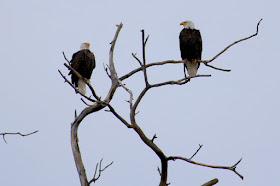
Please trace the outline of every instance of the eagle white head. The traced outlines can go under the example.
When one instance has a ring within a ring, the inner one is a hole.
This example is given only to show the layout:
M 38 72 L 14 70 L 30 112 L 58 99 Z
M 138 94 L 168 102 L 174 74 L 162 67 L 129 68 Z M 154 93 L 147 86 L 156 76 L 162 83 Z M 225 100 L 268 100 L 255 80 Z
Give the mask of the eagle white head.
M 183 28 L 190 29 L 195 29 L 194 21 L 193 23 L 191 20 L 187 20 L 185 21 L 180 23 L 180 25 L 183 25 L 185 27 Z
M 86 42 L 85 42 L 81 44 L 80 49 L 81 50 L 86 49 L 90 50 L 90 43 Z

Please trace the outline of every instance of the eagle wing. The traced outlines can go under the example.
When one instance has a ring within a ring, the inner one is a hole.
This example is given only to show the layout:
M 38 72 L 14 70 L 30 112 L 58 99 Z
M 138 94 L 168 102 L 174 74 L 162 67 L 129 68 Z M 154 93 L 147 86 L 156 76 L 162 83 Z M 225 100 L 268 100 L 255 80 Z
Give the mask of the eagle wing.
M 202 47 L 202 39 L 200 33 L 200 31 L 195 29 L 183 29 L 180 33 L 179 38 L 180 44 L 181 56 L 183 60 L 185 59 L 189 60 L 198 59 L 200 60 L 201 59 Z

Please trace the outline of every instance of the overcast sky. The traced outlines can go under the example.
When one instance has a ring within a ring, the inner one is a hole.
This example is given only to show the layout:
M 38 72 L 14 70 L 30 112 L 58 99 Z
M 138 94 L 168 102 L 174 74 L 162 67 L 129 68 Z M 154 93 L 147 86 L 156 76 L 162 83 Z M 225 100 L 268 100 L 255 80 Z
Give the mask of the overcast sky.
M 98 95 L 104 98 L 111 85 L 102 65 L 108 64 L 108 55 L 111 41 L 120 22 L 124 24 L 117 42 L 114 55 L 116 70 L 120 76 L 138 67 L 137 61 L 131 56 L 132 51 L 141 57 L 141 29 L 145 29 L 146 35 L 151 35 L 147 44 L 147 63 L 171 59 L 180 60 L 179 42 L 178 37 L 182 27 L 179 23 L 188 19 L 193 20 L 197 29 L 201 31 L 203 42 L 202 59 L 210 59 L 230 43 L 252 34 L 256 31 L 256 24 L 263 17 L 258 36 L 234 46 L 214 61 L 212 65 L 233 70 L 229 73 L 214 70 L 201 65 L 197 74 L 211 74 L 212 77 L 196 78 L 186 85 L 161 87 L 148 92 L 139 106 L 138 123 L 150 139 L 156 133 L 158 137 L 155 142 L 167 156 L 175 155 L 189 157 L 197 150 L 200 143 L 203 147 L 193 160 L 214 165 L 232 165 L 243 158 L 237 169 L 244 177 L 244 181 L 232 172 L 196 166 L 181 161 L 169 162 L 168 182 L 173 186 L 200 185 L 214 178 L 218 178 L 221 186 L 225 185 L 229 186 L 244 185 L 248 186 L 275 185 L 279 182 L 280 151 L 279 146 L 280 137 L 279 114 L 279 41 L 279 2 L 271 0 L 202 1 L 178 0 L 164 2 L 159 0 L 126 1 L 62 0 L 35 1 L 2 0 L 0 8 L 0 67 L 1 71 L 0 78 L 1 90 L 0 95 L 0 132 L 18 132 L 27 133 L 39 130 L 36 134 L 27 137 L 13 136 L 6 136 L 7 144 L 0 139 L 0 185 L 17 186 L 21 185 L 36 186 L 64 185 L 75 186 L 80 184 L 70 146 L 70 124 L 73 120 L 75 108 L 79 114 L 85 106 L 71 87 L 65 82 L 56 70 L 60 69 L 67 76 L 62 50 L 70 60 L 73 53 L 79 50 L 80 44 L 86 41 L 91 43 L 91 49 L 96 56 L 97 66 L 92 75 L 91 82 Z M 102 110 L 85 118 L 79 129 L 79 139 L 82 156 L 89 180 L 93 176 L 96 163 L 102 158 L 104 165 L 114 161 L 113 165 L 106 170 L 95 185 L 110 186 L 150 186 L 158 185 L 160 178 L 156 167 L 161 165 L 158 157 L 144 144 L 133 130 L 128 129 L 111 114 Z M 175 80 L 183 77 L 182 64 L 148 69 L 149 81 L 153 83 L 169 80 Z M 124 118 L 129 118 L 128 94 L 123 89 L 118 89 L 111 103 Z M 143 74 L 139 73 L 124 83 L 137 95 L 144 86 Z

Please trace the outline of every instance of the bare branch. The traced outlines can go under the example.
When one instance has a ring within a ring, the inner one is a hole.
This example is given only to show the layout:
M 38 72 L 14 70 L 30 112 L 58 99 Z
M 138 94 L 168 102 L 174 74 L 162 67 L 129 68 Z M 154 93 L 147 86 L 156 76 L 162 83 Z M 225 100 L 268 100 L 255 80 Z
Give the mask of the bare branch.
M 35 131 L 27 134 L 23 134 L 19 132 L 13 133 L 0 133 L 0 135 L 4 136 L 3 137 L 4 142 L 7 144 L 7 142 L 5 138 L 5 135 L 19 135 L 23 137 L 37 133 L 39 130 L 37 130 Z
M 150 85 L 146 86 L 142 91 L 136 100 L 131 110 L 131 118 L 135 116 L 135 111 L 138 105 L 143 97 L 147 91 L 151 88 L 167 85 L 181 85 L 187 83 L 191 78 L 204 77 L 209 77 L 212 75 L 196 75 L 196 76 L 180 79 L 176 81 L 168 81 L 161 83 Z M 133 123 L 137 123 L 136 122 L 132 122 L 132 124 L 133 126 Z
M 199 144 L 199 147 L 195 153 L 191 156 L 190 160 L 197 154 L 202 147 L 204 145 Z
M 58 71 L 63 78 L 64 78 L 65 82 L 66 82 L 78 93 L 82 96 L 89 100 L 89 101 L 96 102 L 96 100 L 94 100 L 87 96 L 83 94 L 66 78 L 66 75 L 65 77 L 59 69 Z
M 146 87 L 150 86 L 149 85 L 147 74 L 146 66 L 146 62 L 145 49 L 146 43 L 148 39 L 148 36 L 145 40 L 145 33 L 144 28 L 142 31 L 141 29 L 142 35 L 142 46 L 143 62 L 143 66 L 142 66 L 143 68 L 144 76 Z
M 159 62 L 155 62 L 148 64 L 146 64 L 146 68 L 152 67 L 154 66 L 158 66 L 168 64 L 176 64 L 185 63 L 188 61 L 184 60 L 167 60 Z M 122 77 L 118 78 L 122 81 L 125 79 L 126 79 L 138 72 L 144 70 L 142 69 L 144 68 L 140 67 L 138 68 L 134 70 L 133 70 L 125 75 L 123 75 Z
M 108 108 L 109 106 L 110 112 L 111 112 L 124 124 L 129 128 L 131 128 L 131 124 L 130 124 L 122 117 L 118 114 L 110 104 L 107 104 Z
M 168 163 L 165 155 L 159 147 L 153 143 L 153 141 L 147 138 L 147 137 L 140 127 L 138 125 L 136 122 L 135 117 L 135 112 L 138 105 L 145 94 L 151 87 L 148 84 L 142 91 L 136 100 L 134 104 L 130 110 L 130 115 L 131 125 L 134 130 L 139 136 L 143 142 L 155 152 L 160 159 L 162 168 L 161 169 L 161 177 L 160 186 L 164 186 L 166 185 L 167 177 L 167 169 Z
M 142 65 L 142 63 L 138 57 L 137 58 L 136 53 L 134 54 L 133 52 L 132 55 L 139 63 L 142 68 L 143 63 Z
M 98 168 L 99 163 L 96 164 L 95 172 L 93 178 L 97 177 L 96 176 L 96 175 Z M 102 160 L 101 158 L 100 163 Z M 90 183 L 92 180 L 89 182 Z
M 130 105 L 130 108 L 132 108 L 133 102 L 133 92 L 124 85 L 122 81 L 118 79 L 118 81 L 121 86 L 122 87 L 128 92 L 130 96 L 130 100 L 128 101 Z
M 148 40 L 149 36 L 149 34 L 145 40 L 144 45 L 145 47 Z
M 123 25 L 121 22 L 120 25 L 117 25 L 118 29 L 114 37 L 112 43 L 111 41 L 111 46 L 109 54 L 110 58 L 109 56 L 109 64 L 110 76 L 112 80 L 113 85 L 114 84 L 118 84 L 117 79 L 118 79 L 117 72 L 116 72 L 113 60 L 113 55 L 114 55 L 113 53 L 115 45 L 116 42 L 119 34 L 119 32 Z
M 69 66 L 71 63 L 70 62 L 66 57 L 64 51 L 62 52 L 64 57 L 64 59 L 68 62 Z
M 232 70 L 228 69 L 224 69 L 215 67 L 206 63 L 204 63 L 205 65 L 211 68 L 218 70 L 225 71 L 226 72 L 230 72 Z
M 159 173 L 160 177 L 161 176 L 161 172 L 159 167 L 157 167 L 157 169 Z
M 90 106 L 92 106 L 90 104 L 86 103 L 83 99 L 82 97 L 81 100 L 85 105 Z
M 261 18 L 257 25 L 257 29 L 255 34 L 249 36 L 234 42 L 229 45 L 225 48 L 219 53 L 211 59 L 209 60 L 202 60 L 199 62 L 203 62 L 205 65 L 205 63 L 209 63 L 213 61 L 214 60 L 223 53 L 227 50 L 232 46 L 238 43 L 249 39 L 257 35 L 258 35 L 258 31 L 259 25 L 262 20 Z
M 157 137 L 156 134 L 155 134 L 152 139 L 151 141 L 154 142 L 154 141 Z
M 104 68 L 104 70 L 110 79 L 111 79 L 111 78 L 108 72 L 108 68 L 109 68 L 108 65 L 106 65 L 107 67 L 105 67 L 104 63 L 103 63 L 103 68 Z M 108 67 L 108 68 L 107 68 Z
M 208 182 L 200 186 L 211 186 L 216 184 L 217 182 L 218 184 L 218 179 L 216 178 L 212 180 L 211 180 Z
M 87 84 L 91 91 L 93 96 L 98 100 L 100 100 L 100 99 L 96 94 L 92 86 L 93 85 L 91 85 L 89 80 L 83 77 L 74 69 L 70 66 L 65 63 L 64 64 L 65 66 L 75 74 L 78 78 L 82 80 Z M 75 89 L 77 90 L 76 87 Z M 80 92 L 79 93 L 82 95 Z
M 151 85 L 151 88 L 162 86 L 167 85 L 180 85 L 185 84 L 191 80 L 189 79 L 200 77 L 211 77 L 211 75 L 196 75 L 196 76 L 184 78 L 180 79 L 176 81 L 168 81 L 164 82 Z
M 140 102 L 143 97 L 146 93 L 151 87 L 149 86 L 147 87 L 145 87 L 141 92 L 133 105 L 130 112 L 131 119 L 132 125 L 135 124 L 136 124 L 135 117 L 135 113 L 136 109 Z
M 102 158 L 99 163 L 97 163 L 93 179 L 89 181 L 89 184 L 93 183 L 91 182 L 96 182 L 100 177 L 102 172 L 107 169 L 107 168 L 113 164 L 113 161 L 102 169 L 101 166 L 103 159 L 104 158 Z M 98 173 L 99 171 L 97 178 L 96 175 L 98 167 L 99 164 L 99 168 Z
M 160 186 L 166 186 L 167 176 L 167 171 L 168 163 L 165 155 L 159 147 L 153 143 L 153 141 L 148 139 L 144 132 L 142 130 L 138 125 L 136 122 L 135 117 L 135 111 L 138 105 L 145 94 L 151 87 L 152 86 L 146 86 L 142 91 L 138 97 L 134 104 L 130 110 L 130 115 L 131 125 L 134 130 L 139 136 L 143 142 L 155 152 L 160 159 L 161 161 L 161 175 Z
M 146 64 L 146 68 L 154 66 L 169 64 L 175 64 L 182 63 L 186 62 L 182 60 L 175 61 L 177 60 L 168 60 L 160 62 L 149 63 L 151 64 Z M 129 77 L 138 72 L 143 70 L 142 66 L 138 68 L 134 70 L 133 70 L 125 75 L 124 75 L 118 79 L 123 80 L 129 78 Z
M 168 160 L 172 160 L 174 161 L 178 159 L 181 160 L 194 164 L 201 166 L 212 168 L 220 169 L 224 169 L 233 171 L 235 173 L 242 179 L 244 178 L 241 174 L 236 171 L 236 166 L 241 162 L 242 158 L 236 163 L 232 166 L 223 166 L 211 165 L 197 162 L 193 161 L 190 159 L 178 156 L 171 156 L 166 159 Z

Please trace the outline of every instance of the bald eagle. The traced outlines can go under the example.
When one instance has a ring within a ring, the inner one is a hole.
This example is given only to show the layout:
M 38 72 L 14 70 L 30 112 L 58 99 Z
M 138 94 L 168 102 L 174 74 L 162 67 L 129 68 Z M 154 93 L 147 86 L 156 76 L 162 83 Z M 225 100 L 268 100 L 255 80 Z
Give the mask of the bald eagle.
M 195 76 L 200 65 L 199 61 L 197 60 L 201 60 L 202 46 L 202 40 L 201 35 L 199 30 L 195 29 L 194 24 L 192 21 L 188 20 L 184 21 L 179 24 L 184 26 L 184 27 L 180 33 L 179 37 L 181 56 L 182 60 L 186 60 L 191 61 L 186 64 L 184 64 L 184 71 L 185 73 L 185 68 L 187 68 L 188 73 L 190 77 L 191 77 Z
M 94 54 L 90 51 L 90 43 L 85 42 L 87 43 L 81 43 L 80 49 L 79 51 L 73 54 L 72 59 L 70 62 L 71 67 L 77 71 L 81 76 L 87 79 L 90 79 L 92 72 L 96 65 L 95 62 L 95 58 Z M 71 76 L 72 84 L 76 87 L 78 87 L 78 90 L 83 94 L 87 93 L 86 92 L 86 85 L 84 81 L 80 79 L 71 71 L 70 70 L 69 75 L 73 75 Z

